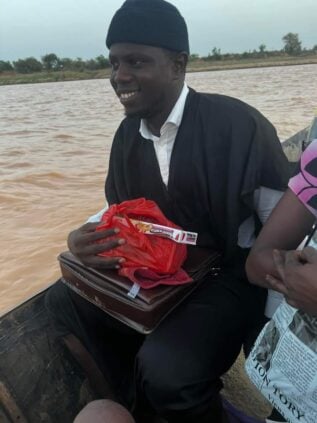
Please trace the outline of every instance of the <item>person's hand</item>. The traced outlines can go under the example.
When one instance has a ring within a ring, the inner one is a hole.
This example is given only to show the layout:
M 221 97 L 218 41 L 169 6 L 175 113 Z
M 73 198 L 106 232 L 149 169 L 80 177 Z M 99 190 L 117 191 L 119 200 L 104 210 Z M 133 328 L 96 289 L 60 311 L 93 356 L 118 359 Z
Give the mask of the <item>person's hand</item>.
M 79 228 L 71 232 L 68 237 L 68 248 L 81 262 L 87 266 L 91 267 L 107 269 L 112 268 L 119 268 L 124 261 L 124 258 L 120 257 L 107 257 L 99 256 L 100 253 L 111 250 L 125 243 L 125 240 L 119 236 L 114 238 L 108 239 L 119 233 L 119 230 L 115 228 L 106 230 L 95 231 L 96 227 L 101 223 L 87 223 Z
M 281 279 L 278 279 L 270 275 L 267 276 L 267 280 L 273 289 L 283 293 L 287 302 L 294 307 L 302 310 L 312 315 L 317 315 L 317 251 L 311 247 L 307 247 L 301 251 L 289 251 L 289 252 L 274 250 L 273 255 L 276 269 Z

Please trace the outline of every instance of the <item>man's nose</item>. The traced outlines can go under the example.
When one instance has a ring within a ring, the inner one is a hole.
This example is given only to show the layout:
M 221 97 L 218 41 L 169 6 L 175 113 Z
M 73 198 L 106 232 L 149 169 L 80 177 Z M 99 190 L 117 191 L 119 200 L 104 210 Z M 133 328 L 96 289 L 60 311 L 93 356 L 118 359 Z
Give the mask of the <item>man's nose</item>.
M 113 71 L 112 76 L 112 78 L 114 82 L 119 83 L 130 82 L 132 78 L 132 77 L 131 73 L 128 68 L 125 64 L 121 64 L 117 66 L 117 68 Z

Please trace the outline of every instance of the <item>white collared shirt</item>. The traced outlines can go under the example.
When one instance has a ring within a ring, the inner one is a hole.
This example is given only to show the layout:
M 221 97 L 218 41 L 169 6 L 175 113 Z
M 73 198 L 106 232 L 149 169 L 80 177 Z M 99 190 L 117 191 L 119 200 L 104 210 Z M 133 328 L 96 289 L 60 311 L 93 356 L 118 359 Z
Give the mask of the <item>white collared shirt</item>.
M 144 138 L 154 143 L 153 144 L 164 184 L 167 186 L 168 182 L 170 161 L 173 148 L 177 133 L 182 120 L 186 100 L 189 90 L 185 83 L 179 97 L 168 117 L 161 128 L 159 137 L 155 136 L 149 129 L 145 119 L 141 119 L 139 131 L 143 138 Z

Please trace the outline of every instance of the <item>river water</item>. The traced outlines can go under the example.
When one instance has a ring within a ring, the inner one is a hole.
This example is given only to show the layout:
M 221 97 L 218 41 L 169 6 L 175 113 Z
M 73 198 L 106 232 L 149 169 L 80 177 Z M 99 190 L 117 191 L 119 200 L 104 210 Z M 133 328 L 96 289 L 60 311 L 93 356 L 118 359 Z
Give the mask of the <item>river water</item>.
M 88 216 L 104 206 L 104 180 L 107 170 L 108 158 L 113 134 L 123 116 L 122 107 L 113 93 L 108 80 L 81 81 L 7 86 L 0 87 L 0 201 L 1 218 L 0 239 L 0 315 L 52 283 L 59 275 L 57 255 L 66 248 L 66 239 L 69 232 L 84 222 Z M 239 98 L 258 108 L 276 127 L 282 141 L 309 124 L 317 107 L 317 65 L 296 66 L 195 73 L 187 74 L 187 83 L 196 90 L 221 93 Z

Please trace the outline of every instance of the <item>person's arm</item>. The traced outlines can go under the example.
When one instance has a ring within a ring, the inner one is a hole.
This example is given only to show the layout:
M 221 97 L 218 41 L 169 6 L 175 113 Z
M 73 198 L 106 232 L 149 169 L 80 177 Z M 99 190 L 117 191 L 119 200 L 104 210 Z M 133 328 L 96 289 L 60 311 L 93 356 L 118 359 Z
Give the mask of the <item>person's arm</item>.
M 275 249 L 273 253 L 274 262 L 280 279 L 268 275 L 268 280 L 273 288 L 283 293 L 286 300 L 290 305 L 312 315 L 317 315 L 317 250 L 311 247 L 307 247 L 300 251 L 296 251 L 282 252 Z
M 267 279 L 267 275 L 271 275 L 279 280 L 279 275 L 275 267 L 273 259 L 273 249 L 286 250 L 295 249 L 310 231 L 315 220 L 314 216 L 310 212 L 289 188 L 283 196 L 272 213 L 259 235 L 252 248 L 246 263 L 246 270 L 250 282 L 263 287 L 275 289 Z
M 85 265 L 91 267 L 108 269 L 111 268 L 119 268 L 125 259 L 121 257 L 112 258 L 98 255 L 101 253 L 115 248 L 125 243 L 125 239 L 121 238 L 117 228 L 106 230 L 95 231 L 98 225 L 99 226 L 102 215 L 106 210 L 109 204 L 117 203 L 118 201 L 114 180 L 114 168 L 122 168 L 122 149 L 121 145 L 122 133 L 122 123 L 116 132 L 112 145 L 107 180 L 106 204 L 104 209 L 89 218 L 86 224 L 71 232 L 68 237 L 68 248 Z

